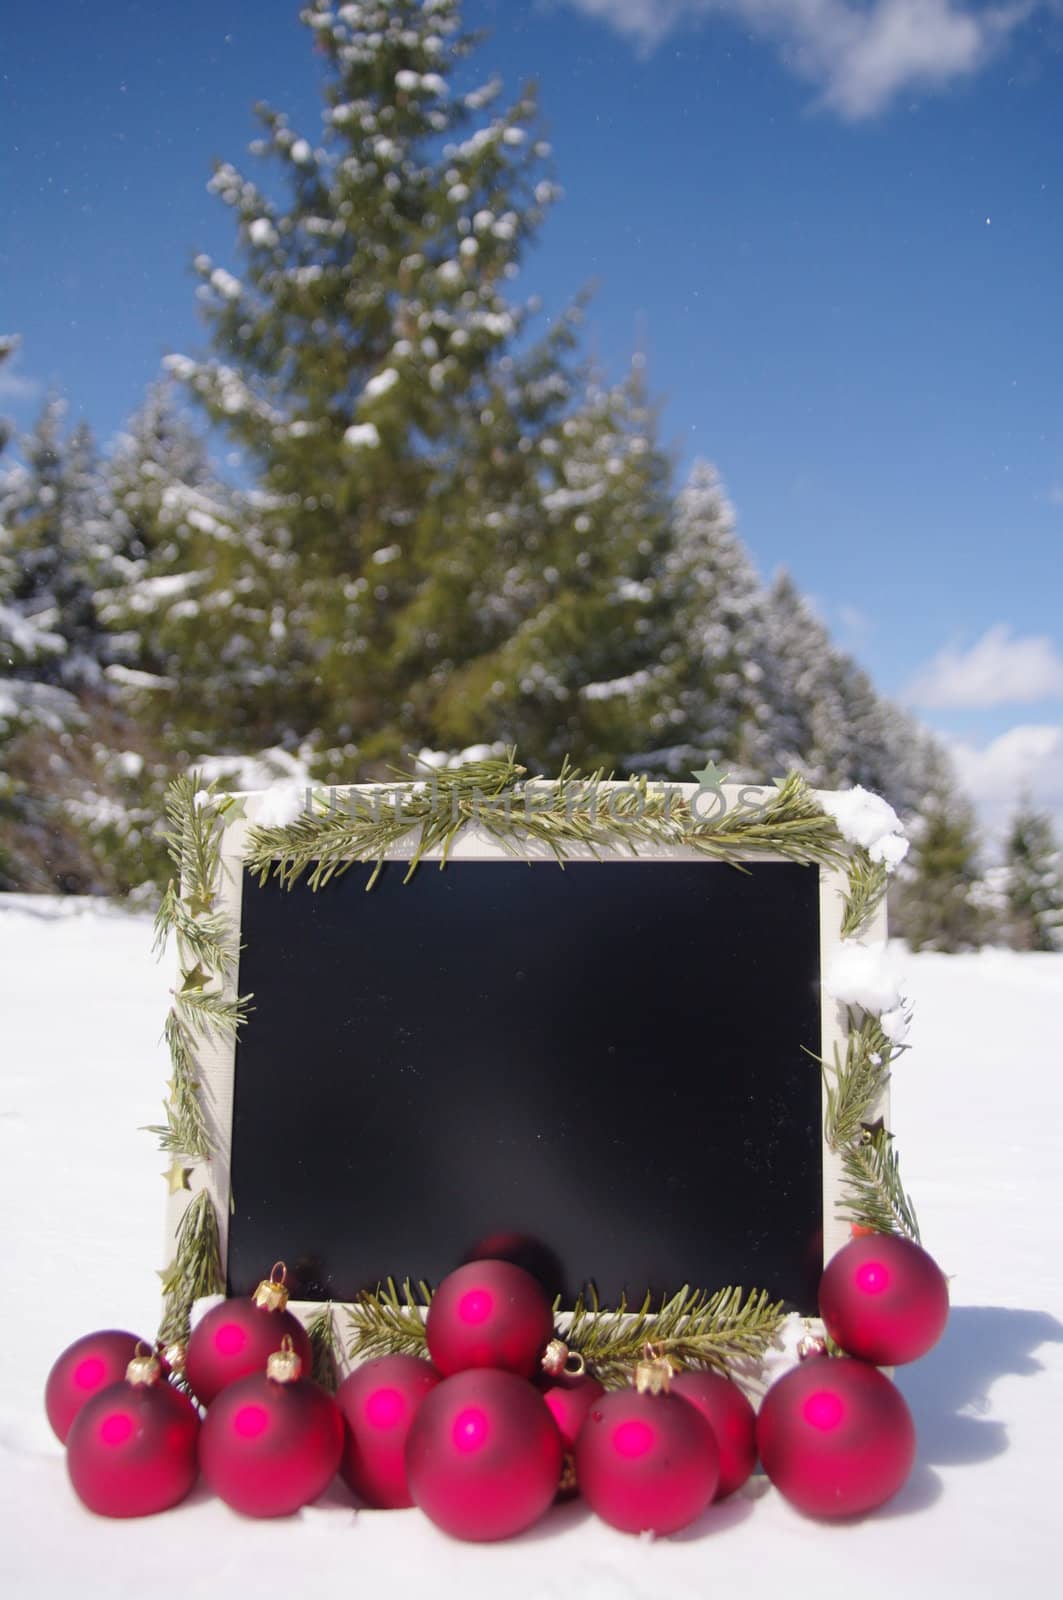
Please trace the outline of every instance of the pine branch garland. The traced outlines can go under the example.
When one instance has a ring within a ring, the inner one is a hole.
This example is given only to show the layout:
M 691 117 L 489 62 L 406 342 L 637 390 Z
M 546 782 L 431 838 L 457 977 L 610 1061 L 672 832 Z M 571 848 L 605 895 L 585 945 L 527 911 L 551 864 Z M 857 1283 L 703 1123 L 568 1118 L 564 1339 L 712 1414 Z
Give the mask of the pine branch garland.
M 889 1083 L 894 1048 L 883 1032 L 877 1017 L 869 1016 L 860 1021 L 849 1011 L 844 1060 L 840 1058 L 836 1049 L 832 1074 L 825 1071 L 826 1119 L 825 1123 L 827 1139 L 832 1149 L 838 1150 L 860 1137 L 863 1125 L 870 1117 Z
M 826 1102 L 825 1135 L 831 1149 L 841 1154 L 845 1192 L 836 1204 L 840 1213 L 854 1223 L 883 1232 L 899 1232 L 919 1242 L 919 1230 L 914 1208 L 901 1182 L 898 1157 L 888 1130 L 871 1123 L 875 1108 L 890 1079 L 892 1059 L 898 1052 L 883 1032 L 879 1020 L 871 1015 L 861 1018 L 849 1011 L 844 1061 L 836 1054 L 832 1072 L 828 1073 L 824 1065 Z
M 609 1389 L 626 1385 L 648 1342 L 679 1367 L 708 1368 L 726 1373 L 732 1363 L 761 1359 L 781 1328 L 785 1315 L 782 1301 L 772 1301 L 764 1291 L 751 1291 L 747 1296 L 740 1287 L 727 1287 L 711 1293 L 687 1286 L 655 1308 L 648 1295 L 636 1311 L 623 1299 L 616 1310 L 602 1310 L 593 1289 L 578 1298 L 568 1326 L 561 1336 L 572 1351 L 582 1354 L 590 1372 Z
M 841 931 L 842 938 L 854 937 L 866 926 L 884 898 L 888 885 L 888 873 L 884 863 L 872 861 L 866 848 L 857 847 L 850 858 L 848 870 L 848 891 L 846 896 Z
M 177 1231 L 175 1258 L 161 1275 L 163 1281 L 164 1311 L 158 1337 L 166 1343 L 188 1339 L 191 1305 L 203 1296 L 224 1292 L 225 1283 L 221 1265 L 220 1238 L 216 1213 L 208 1191 L 201 1190 L 191 1200 L 183 1215 Z
M 765 1292 L 730 1287 L 711 1293 L 686 1287 L 656 1307 L 648 1295 L 635 1310 L 624 1298 L 616 1310 L 601 1309 L 594 1289 L 579 1297 L 572 1312 L 565 1312 L 557 1302 L 553 1311 L 562 1338 L 571 1351 L 582 1354 L 590 1372 L 608 1387 L 623 1387 L 649 1342 L 680 1366 L 727 1371 L 732 1363 L 760 1359 L 779 1331 L 785 1316 L 782 1302 L 772 1302 Z M 414 1285 L 407 1279 L 400 1288 L 390 1278 L 375 1291 L 364 1292 L 347 1311 L 349 1335 L 348 1356 L 353 1361 L 397 1353 L 426 1357 L 425 1318 L 433 1293 L 423 1281 Z
M 170 935 L 176 936 L 182 963 L 187 963 L 189 956 L 197 962 L 219 974 L 228 973 L 235 964 L 235 954 L 227 946 L 230 931 L 227 919 L 219 913 L 212 912 L 195 916 L 180 898 L 175 883 L 170 880 L 155 918 L 153 952 L 161 954 Z
M 892 1136 L 886 1129 L 880 1129 L 849 1145 L 842 1151 L 842 1161 L 849 1192 L 839 1208 L 854 1221 L 880 1232 L 901 1233 L 919 1244 L 920 1232 L 912 1201 L 902 1185 L 897 1155 L 892 1143 Z
M 164 1037 L 169 1048 L 172 1072 L 170 1100 L 164 1106 L 166 1121 L 164 1125 L 154 1125 L 145 1130 L 156 1134 L 164 1152 L 201 1160 L 207 1160 L 212 1152 L 212 1144 L 199 1094 L 199 1085 L 195 1076 L 195 1063 L 187 1030 L 172 1007 L 164 1025 Z
M 348 1356 L 352 1359 L 368 1359 L 387 1354 L 400 1353 L 426 1356 L 426 1345 L 424 1319 L 432 1298 L 432 1290 L 422 1281 L 415 1285 L 407 1278 L 400 1287 L 390 1278 L 375 1291 L 364 1291 L 347 1309 L 348 1334 Z
M 193 1036 L 202 1036 L 210 1032 L 234 1035 L 246 1021 L 251 1009 L 251 994 L 229 998 L 220 991 L 200 989 L 183 989 L 175 994 L 175 1007 L 180 1018 Z
M 805 864 L 833 864 L 844 859 L 843 840 L 800 776 L 791 772 L 768 800 L 702 820 L 680 790 L 640 778 L 616 785 L 603 768 L 586 776 L 565 762 L 557 779 L 521 781 L 524 772 L 511 749 L 505 756 L 433 775 L 430 784 L 397 784 L 366 794 L 348 791 L 345 806 L 302 815 L 286 827 L 250 829 L 246 862 L 261 884 L 273 876 L 289 888 L 305 874 L 315 892 L 358 860 L 374 864 L 366 888 L 372 888 L 390 851 L 416 833 L 404 881 L 408 881 L 428 852 L 439 848 L 442 868 L 460 831 L 473 823 L 509 852 L 517 855 L 520 846 L 537 845 L 550 851 L 561 866 L 575 849 L 598 854 L 618 848 L 637 855 L 641 847 L 684 846 L 738 867 L 749 853 L 777 854 Z
M 312 1379 L 333 1395 L 339 1384 L 339 1342 L 335 1325 L 333 1305 L 330 1300 L 308 1323 L 306 1331 L 310 1342 L 312 1354 Z

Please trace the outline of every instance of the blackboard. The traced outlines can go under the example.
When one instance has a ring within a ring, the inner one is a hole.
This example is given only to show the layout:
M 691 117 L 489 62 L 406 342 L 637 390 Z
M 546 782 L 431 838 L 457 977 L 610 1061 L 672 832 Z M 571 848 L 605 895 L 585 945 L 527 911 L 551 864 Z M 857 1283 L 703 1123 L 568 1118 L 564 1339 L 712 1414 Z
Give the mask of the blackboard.
M 762 1287 L 803 1313 L 814 1313 L 822 1256 L 822 1122 L 820 1070 L 820 878 L 816 867 L 773 861 L 734 867 L 698 860 L 539 862 L 456 860 L 442 871 L 427 863 L 404 885 L 404 863 L 389 864 L 367 894 L 368 867 L 358 864 L 314 894 L 303 880 L 290 890 L 243 876 L 239 988 L 254 993 L 254 1010 L 236 1048 L 227 1269 L 229 1294 L 248 1294 L 274 1259 L 284 1258 L 295 1298 L 347 1300 L 389 1275 L 434 1281 L 472 1254 L 508 1254 L 532 1267 L 566 1303 L 591 1279 L 604 1304 L 692 1285 Z

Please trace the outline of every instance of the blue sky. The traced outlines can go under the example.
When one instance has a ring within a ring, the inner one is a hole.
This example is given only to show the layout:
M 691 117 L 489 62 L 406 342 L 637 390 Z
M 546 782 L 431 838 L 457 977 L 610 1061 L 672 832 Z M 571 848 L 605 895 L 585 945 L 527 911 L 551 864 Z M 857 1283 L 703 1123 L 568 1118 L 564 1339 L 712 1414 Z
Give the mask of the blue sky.
M 1063 361 L 1063 14 L 1057 0 L 984 8 L 948 0 L 467 0 L 466 20 L 491 31 L 479 62 L 513 87 L 535 76 L 565 193 L 524 273 L 554 307 L 591 279 L 598 285 L 588 330 L 594 353 L 616 375 L 641 347 L 680 468 L 702 453 L 720 467 L 761 570 L 787 564 L 833 630 L 888 692 L 912 699 L 928 722 L 948 736 L 991 821 L 1021 784 L 1063 813 Z M 313 138 L 317 126 L 316 63 L 290 0 L 183 0 L 182 5 L 55 0 L 47 19 L 22 6 L 0 23 L 0 328 L 24 336 L 17 366 L 0 376 L 0 408 L 26 423 L 48 385 L 60 387 L 106 441 L 135 404 L 166 350 L 193 350 L 200 339 L 189 262 L 198 249 L 230 261 L 231 217 L 204 189 L 213 157 L 243 161 L 254 99 L 272 100 Z

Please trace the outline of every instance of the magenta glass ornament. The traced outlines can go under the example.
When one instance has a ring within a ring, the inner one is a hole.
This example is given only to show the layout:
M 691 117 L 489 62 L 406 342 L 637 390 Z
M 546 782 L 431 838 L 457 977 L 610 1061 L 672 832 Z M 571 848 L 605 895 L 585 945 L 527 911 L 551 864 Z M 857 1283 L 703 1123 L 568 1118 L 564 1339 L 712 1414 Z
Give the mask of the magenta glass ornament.
M 537 1384 L 560 1434 L 563 1448 L 563 1467 L 558 1493 L 559 1498 L 567 1499 L 578 1493 L 574 1454 L 575 1441 L 592 1406 L 605 1392 L 603 1385 L 588 1374 L 560 1374 Z
M 720 1463 L 719 1479 L 715 1498 L 720 1499 L 733 1493 L 748 1480 L 756 1464 L 756 1416 L 750 1401 L 734 1382 L 717 1372 L 686 1370 L 671 1378 L 671 1392 L 695 1406 L 712 1428 L 719 1449 Z
M 834 1255 L 823 1272 L 819 1292 L 820 1315 L 831 1338 L 849 1354 L 879 1366 L 901 1365 L 916 1360 L 932 1348 L 945 1329 L 949 1308 L 947 1279 L 928 1253 L 913 1242 L 898 1235 L 872 1234 L 853 1239 Z
M 228 1300 L 209 1309 L 190 1334 L 185 1360 L 185 1377 L 195 1396 L 207 1407 L 227 1385 L 246 1377 L 263 1374 L 269 1355 L 280 1351 L 285 1337 L 290 1338 L 305 1371 L 311 1370 L 312 1356 L 308 1335 L 299 1320 L 286 1309 L 287 1293 L 282 1280 L 272 1278 L 261 1282 L 253 1297 Z
M 198 1476 L 197 1443 L 200 1427 L 198 1411 L 188 1397 L 160 1378 L 148 1383 L 118 1382 L 102 1390 L 85 1403 L 72 1423 L 67 1440 L 67 1464 L 70 1480 L 81 1501 L 96 1514 L 116 1518 L 140 1517 L 166 1510 L 186 1497 Z
M 206 1484 L 232 1508 L 248 1516 L 266 1518 L 292 1514 L 324 1491 L 339 1468 L 344 1442 L 344 1422 L 334 1399 L 312 1380 L 299 1378 L 279 1382 L 262 1374 L 238 1380 L 220 1392 L 206 1415 L 200 1441 L 200 1464 Z
M 891 1381 L 874 1367 L 855 1359 L 812 1357 L 780 1378 L 767 1392 L 757 1418 L 757 1444 L 763 1468 L 777 1489 L 802 1512 L 819 1517 L 841 1517 L 865 1513 L 884 1503 L 902 1487 L 910 1472 L 915 1456 L 915 1430 L 905 1401 Z
M 426 1335 L 429 1354 L 440 1373 L 446 1376 L 474 1368 L 493 1368 L 529 1377 L 537 1370 L 543 1351 L 554 1334 L 551 1304 L 537 1280 L 521 1268 L 506 1261 L 485 1260 L 468 1263 L 446 1277 L 435 1292 L 426 1320 Z
M 46 1382 L 45 1405 L 48 1419 L 58 1439 L 65 1443 L 74 1418 L 89 1399 L 102 1390 L 122 1381 L 141 1341 L 135 1335 L 121 1330 L 103 1330 L 87 1334 L 70 1345 L 54 1362 Z
M 589 1374 L 555 1376 L 539 1386 L 546 1404 L 558 1428 L 564 1449 L 571 1450 L 592 1406 L 605 1392 L 603 1385 Z
M 348 1486 L 369 1505 L 378 1508 L 402 1508 L 414 1504 L 406 1478 L 405 1446 L 411 1424 L 424 1399 L 440 1382 L 440 1375 L 428 1361 L 411 1355 L 397 1354 L 374 1359 L 355 1369 L 340 1386 L 335 1398 L 347 1425 L 341 1471 Z
M 498 1540 L 517 1534 L 536 1522 L 553 1503 L 560 1479 L 562 1454 L 560 1435 L 541 1394 L 529 1382 L 509 1372 L 472 1369 L 444 1380 L 425 1398 L 411 1426 L 406 1447 L 407 1480 L 415 1504 L 438 1526 L 456 1538 L 474 1541 Z
M 591 1408 L 575 1443 L 575 1468 L 580 1491 L 598 1517 L 624 1532 L 665 1535 L 678 1531 L 696 1519 L 713 1500 L 719 1480 L 719 1449 L 710 1425 L 693 1405 L 676 1395 L 644 1393 L 628 1390 L 608 1393 Z

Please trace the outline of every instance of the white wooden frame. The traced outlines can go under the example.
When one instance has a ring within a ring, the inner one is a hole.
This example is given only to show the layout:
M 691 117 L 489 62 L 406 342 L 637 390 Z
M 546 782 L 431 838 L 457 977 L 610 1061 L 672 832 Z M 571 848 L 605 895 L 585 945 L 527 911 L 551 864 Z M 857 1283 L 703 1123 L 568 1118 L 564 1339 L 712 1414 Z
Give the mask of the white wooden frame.
M 234 1039 L 211 1033 L 197 1043 L 197 1076 L 214 1152 L 209 1161 L 195 1165 L 190 1187 L 168 1196 L 165 1261 L 173 1257 L 179 1223 L 196 1193 L 205 1188 L 212 1199 L 219 1226 L 222 1268 L 226 1270 L 230 1203 L 230 1154 L 236 1047 Z M 223 831 L 215 904 L 230 926 L 232 956 L 238 955 L 243 865 L 247 838 L 262 792 L 241 795 L 252 818 L 236 817 Z M 548 846 L 513 839 L 508 850 L 475 824 L 469 824 L 448 848 L 449 861 L 517 860 L 555 860 Z M 820 902 L 820 974 L 825 974 L 841 941 L 841 927 L 848 884 L 844 867 L 819 867 Z M 823 1137 L 822 1157 L 823 1187 L 823 1258 L 825 1263 L 849 1240 L 849 1228 L 836 1203 L 842 1198 L 842 1160 Z M 637 856 L 619 849 L 608 853 L 608 859 L 626 863 L 635 871 L 645 864 L 661 860 L 698 861 L 708 871 L 734 869 L 689 847 L 641 846 Z M 829 997 L 821 981 L 821 1050 L 824 1061 L 833 1062 L 836 1052 L 845 1057 L 847 1009 Z M 885 906 L 880 906 L 861 932 L 862 940 L 878 941 L 886 939 Z M 721 791 L 729 808 L 741 802 L 753 804 L 754 786 L 725 785 Z M 388 860 L 404 861 L 411 857 L 417 836 L 415 829 L 387 853 Z M 321 1310 L 318 1302 L 290 1302 L 290 1309 L 305 1321 Z M 337 786 L 337 804 L 351 791 L 369 794 L 386 785 Z M 787 861 L 786 856 L 751 851 L 743 858 L 753 862 Z M 668 784 L 669 788 L 690 800 L 700 792 L 695 784 Z M 594 861 L 596 855 L 588 849 L 572 847 L 565 859 Z M 238 976 L 236 960 L 223 992 L 234 998 Z M 888 1120 L 888 1091 L 872 1110 Z M 820 1331 L 816 1319 L 804 1318 L 799 1321 L 812 1332 Z M 439 860 L 441 849 L 426 851 L 424 861 Z M 775 792 L 767 787 L 761 792 L 766 801 Z M 825 1126 L 825 1094 L 821 1109 Z

